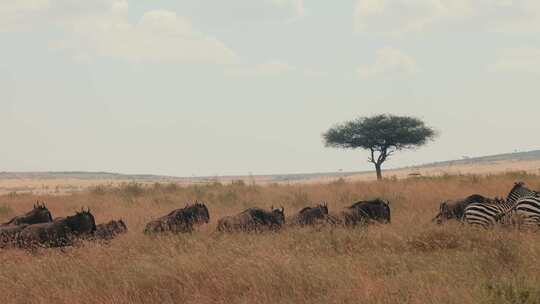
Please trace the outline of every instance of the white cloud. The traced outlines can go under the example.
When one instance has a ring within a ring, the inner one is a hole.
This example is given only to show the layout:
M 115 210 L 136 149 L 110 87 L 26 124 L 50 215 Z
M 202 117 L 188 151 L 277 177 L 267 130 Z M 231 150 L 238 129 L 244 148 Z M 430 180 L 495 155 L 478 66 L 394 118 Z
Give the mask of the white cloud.
M 540 48 L 520 47 L 522 48 L 512 48 L 501 50 L 498 55 L 496 62 L 488 67 L 489 70 L 493 72 L 504 71 L 516 71 L 534 73 L 540 73 Z
M 468 30 L 476 30 L 500 32 L 540 32 L 540 1 L 536 0 L 358 0 L 354 14 L 355 27 L 357 31 L 391 34 L 396 35 L 411 32 L 427 31 L 437 29 L 454 28 L 462 26 Z
M 0 17 L 7 15 L 16 16 L 8 20 L 12 28 L 23 21 L 26 23 L 33 22 L 34 28 L 45 27 L 52 27 L 60 33 L 61 38 L 50 43 L 53 49 L 65 51 L 71 53 L 77 62 L 87 62 L 94 57 L 108 57 L 126 60 L 130 62 L 153 63 L 206 63 L 225 64 L 234 63 L 237 59 L 235 53 L 222 42 L 215 38 L 195 30 L 190 21 L 172 11 L 164 10 L 154 10 L 146 12 L 138 22 L 132 22 L 128 15 L 129 6 L 127 0 L 21 0 L 21 5 L 0 5 Z M 34 14 L 38 17 L 28 19 Z M 9 12 L 18 12 L 13 15 Z
M 359 76 L 364 79 L 371 78 L 381 75 L 409 75 L 417 73 L 419 70 L 414 59 L 400 51 L 399 49 L 389 47 L 385 47 L 377 51 L 375 62 L 373 64 L 361 66 L 357 71 Z
M 205 63 L 228 64 L 236 61 L 236 56 L 233 51 L 220 41 L 215 38 L 203 34 L 195 30 L 188 19 L 178 16 L 175 12 L 166 10 L 155 10 L 146 12 L 137 23 L 131 23 L 127 16 L 127 1 L 114 1 L 108 10 L 98 15 L 91 15 L 86 18 L 79 18 L 70 20 L 64 26 L 70 30 L 70 36 L 61 43 L 68 49 L 76 53 L 90 53 L 97 56 L 120 58 L 131 62 L 154 63 Z

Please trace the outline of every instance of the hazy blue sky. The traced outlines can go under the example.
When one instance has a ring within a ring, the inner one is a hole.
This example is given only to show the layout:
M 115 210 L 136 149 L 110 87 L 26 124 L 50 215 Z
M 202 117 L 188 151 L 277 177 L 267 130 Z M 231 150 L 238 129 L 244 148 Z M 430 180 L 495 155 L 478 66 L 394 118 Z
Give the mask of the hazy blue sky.
M 320 134 L 337 122 L 375 113 L 417 115 L 442 134 L 436 141 L 417 151 L 397 154 L 385 166 L 392 167 L 470 156 L 539 148 L 540 112 L 540 1 L 536 0 L 233 0 L 221 1 L 199 0 L 184 1 L 174 0 L 131 1 L 121 0 L 0 0 L 0 139 L 0 171 L 57 170 L 99 170 L 129 173 L 150 173 L 189 176 L 194 175 L 257 174 L 371 169 L 365 152 L 324 148 Z

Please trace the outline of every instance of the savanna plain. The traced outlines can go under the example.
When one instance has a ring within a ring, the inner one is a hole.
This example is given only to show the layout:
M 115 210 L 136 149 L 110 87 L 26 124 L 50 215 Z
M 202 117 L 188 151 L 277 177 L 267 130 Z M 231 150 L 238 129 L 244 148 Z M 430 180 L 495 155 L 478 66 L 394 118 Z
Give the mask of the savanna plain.
M 30 210 L 37 199 L 44 200 L 54 217 L 70 215 L 84 206 L 90 208 L 98 223 L 121 218 L 127 222 L 129 232 L 108 242 L 83 242 L 73 247 L 58 249 L 41 249 L 33 252 L 17 249 L 0 249 L 0 303 L 540 303 L 540 234 L 500 228 L 488 230 L 476 229 L 456 223 L 437 225 L 431 222 L 443 200 L 465 197 L 474 193 L 490 196 L 505 196 L 516 181 L 524 181 L 531 189 L 540 189 L 540 175 L 507 173 L 487 176 L 465 175 L 349 182 L 342 180 L 326 184 L 252 185 L 241 182 L 180 187 L 172 184 L 104 186 L 93 187 L 86 191 L 64 195 L 11 194 L 0 196 L 0 223 Z M 286 215 L 291 216 L 304 207 L 327 200 L 330 212 L 337 212 L 358 200 L 381 197 L 391 201 L 392 221 L 387 225 L 378 224 L 353 229 L 327 226 L 304 228 L 286 226 L 279 232 L 229 234 L 215 232 L 219 217 L 238 213 L 249 207 L 284 206 Z M 142 234 L 146 222 L 195 200 L 203 201 L 209 206 L 211 221 L 190 234 L 151 236 Z

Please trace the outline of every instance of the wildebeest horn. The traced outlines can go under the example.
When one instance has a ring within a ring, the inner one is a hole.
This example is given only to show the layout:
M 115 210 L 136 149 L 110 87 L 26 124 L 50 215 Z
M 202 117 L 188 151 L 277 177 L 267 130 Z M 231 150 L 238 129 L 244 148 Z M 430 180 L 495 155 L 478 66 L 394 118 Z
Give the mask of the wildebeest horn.
M 281 207 L 281 211 L 283 214 L 284 210 L 284 207 L 282 205 Z

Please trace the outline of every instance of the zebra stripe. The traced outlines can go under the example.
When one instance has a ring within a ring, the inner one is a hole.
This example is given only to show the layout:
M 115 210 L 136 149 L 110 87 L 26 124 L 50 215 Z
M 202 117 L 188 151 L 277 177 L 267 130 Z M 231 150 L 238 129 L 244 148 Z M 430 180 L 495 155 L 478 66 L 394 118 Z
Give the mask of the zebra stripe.
M 520 228 L 540 228 L 540 197 L 536 196 L 527 196 L 529 197 L 524 197 L 518 200 L 514 208 L 519 221 Z
M 529 197 L 534 196 L 538 197 L 539 195 L 538 193 L 527 188 L 523 182 L 517 182 L 511 190 L 507 197 L 506 201 L 509 202 L 515 203 L 520 199 L 524 197 Z
M 506 219 L 506 215 L 514 206 L 514 202 L 500 200 L 496 200 L 496 203 L 473 203 L 469 205 L 465 208 L 463 219 L 464 222 L 471 225 L 486 228 L 493 226 L 497 223 L 502 221 Z

